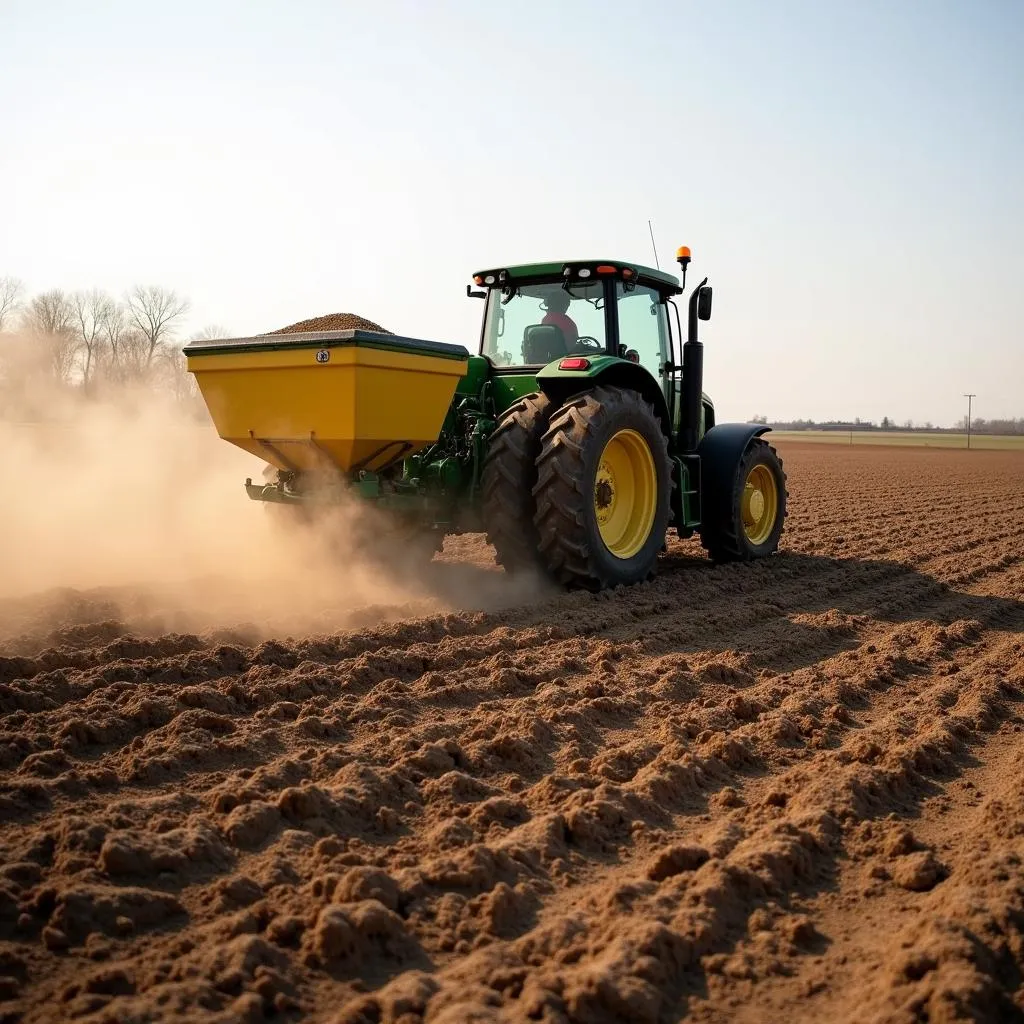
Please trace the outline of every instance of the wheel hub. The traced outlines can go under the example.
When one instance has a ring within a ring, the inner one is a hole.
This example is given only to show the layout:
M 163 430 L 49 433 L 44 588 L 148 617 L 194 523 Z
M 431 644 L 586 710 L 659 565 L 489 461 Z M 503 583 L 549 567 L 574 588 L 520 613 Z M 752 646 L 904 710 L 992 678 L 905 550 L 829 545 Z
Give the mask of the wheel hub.
M 770 470 L 765 465 L 756 465 L 751 470 L 744 484 L 741 509 L 743 529 L 749 541 L 754 544 L 763 544 L 768 540 L 775 526 L 778 515 L 779 500 L 776 482 Z
M 748 514 L 753 521 L 759 522 L 763 516 L 765 505 L 764 497 L 761 491 L 757 490 L 751 490 L 748 501 Z
M 638 432 L 627 428 L 618 432 L 610 439 L 602 453 L 594 484 L 594 511 L 601 537 L 609 552 L 619 558 L 630 558 L 643 548 L 653 527 L 657 504 L 657 477 L 653 457 L 645 440 Z

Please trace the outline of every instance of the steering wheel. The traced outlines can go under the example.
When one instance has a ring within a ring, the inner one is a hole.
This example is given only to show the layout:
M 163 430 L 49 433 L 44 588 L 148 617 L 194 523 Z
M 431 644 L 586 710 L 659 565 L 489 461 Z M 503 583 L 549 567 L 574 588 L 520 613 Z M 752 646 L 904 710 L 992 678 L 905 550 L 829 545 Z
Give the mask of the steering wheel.
M 592 336 L 579 336 L 571 351 L 579 350 L 584 351 L 604 351 L 605 345 Z

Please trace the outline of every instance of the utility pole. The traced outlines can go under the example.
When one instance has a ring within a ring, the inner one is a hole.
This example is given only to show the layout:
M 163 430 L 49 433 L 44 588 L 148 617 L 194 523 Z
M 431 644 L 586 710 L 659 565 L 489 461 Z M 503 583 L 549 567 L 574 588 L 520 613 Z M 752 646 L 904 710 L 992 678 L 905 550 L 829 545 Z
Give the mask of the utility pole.
M 967 448 L 970 449 L 971 429 L 971 410 L 973 397 L 977 397 L 975 393 L 965 393 L 964 396 L 968 398 L 968 410 L 966 427 L 967 437 Z

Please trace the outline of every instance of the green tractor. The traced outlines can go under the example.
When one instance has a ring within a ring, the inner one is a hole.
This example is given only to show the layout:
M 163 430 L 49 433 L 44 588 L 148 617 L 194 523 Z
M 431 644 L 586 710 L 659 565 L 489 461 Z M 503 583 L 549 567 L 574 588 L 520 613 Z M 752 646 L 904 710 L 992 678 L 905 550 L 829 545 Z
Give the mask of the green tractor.
M 511 266 L 477 272 L 466 294 L 484 302 L 479 355 L 454 345 L 361 330 L 195 341 L 184 350 L 220 436 L 268 461 L 273 479 L 245 485 L 251 499 L 322 508 L 348 495 L 370 503 L 382 534 L 438 550 L 445 534 L 485 531 L 501 565 L 510 572 L 536 571 L 568 587 L 597 590 L 642 581 L 653 575 L 670 527 L 682 538 L 697 534 L 715 562 L 757 559 L 777 551 L 786 513 L 786 476 L 762 424 L 716 423 L 713 404 L 702 388 L 703 350 L 697 326 L 711 316 L 712 292 L 705 279 L 689 295 L 685 343 L 676 297 L 683 293 L 690 250 L 678 250 L 681 278 L 621 260 L 590 260 Z

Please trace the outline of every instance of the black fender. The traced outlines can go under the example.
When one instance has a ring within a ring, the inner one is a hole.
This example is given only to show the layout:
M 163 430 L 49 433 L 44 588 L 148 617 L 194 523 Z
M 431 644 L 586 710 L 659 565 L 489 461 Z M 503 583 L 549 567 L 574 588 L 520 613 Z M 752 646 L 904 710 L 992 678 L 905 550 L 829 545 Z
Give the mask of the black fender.
M 700 494 L 701 522 L 712 521 L 722 514 L 722 509 L 727 506 L 732 494 L 739 462 L 751 441 L 770 431 L 770 427 L 766 425 L 745 423 L 723 423 L 713 427 L 706 432 L 698 445 L 697 452 L 700 459 Z

